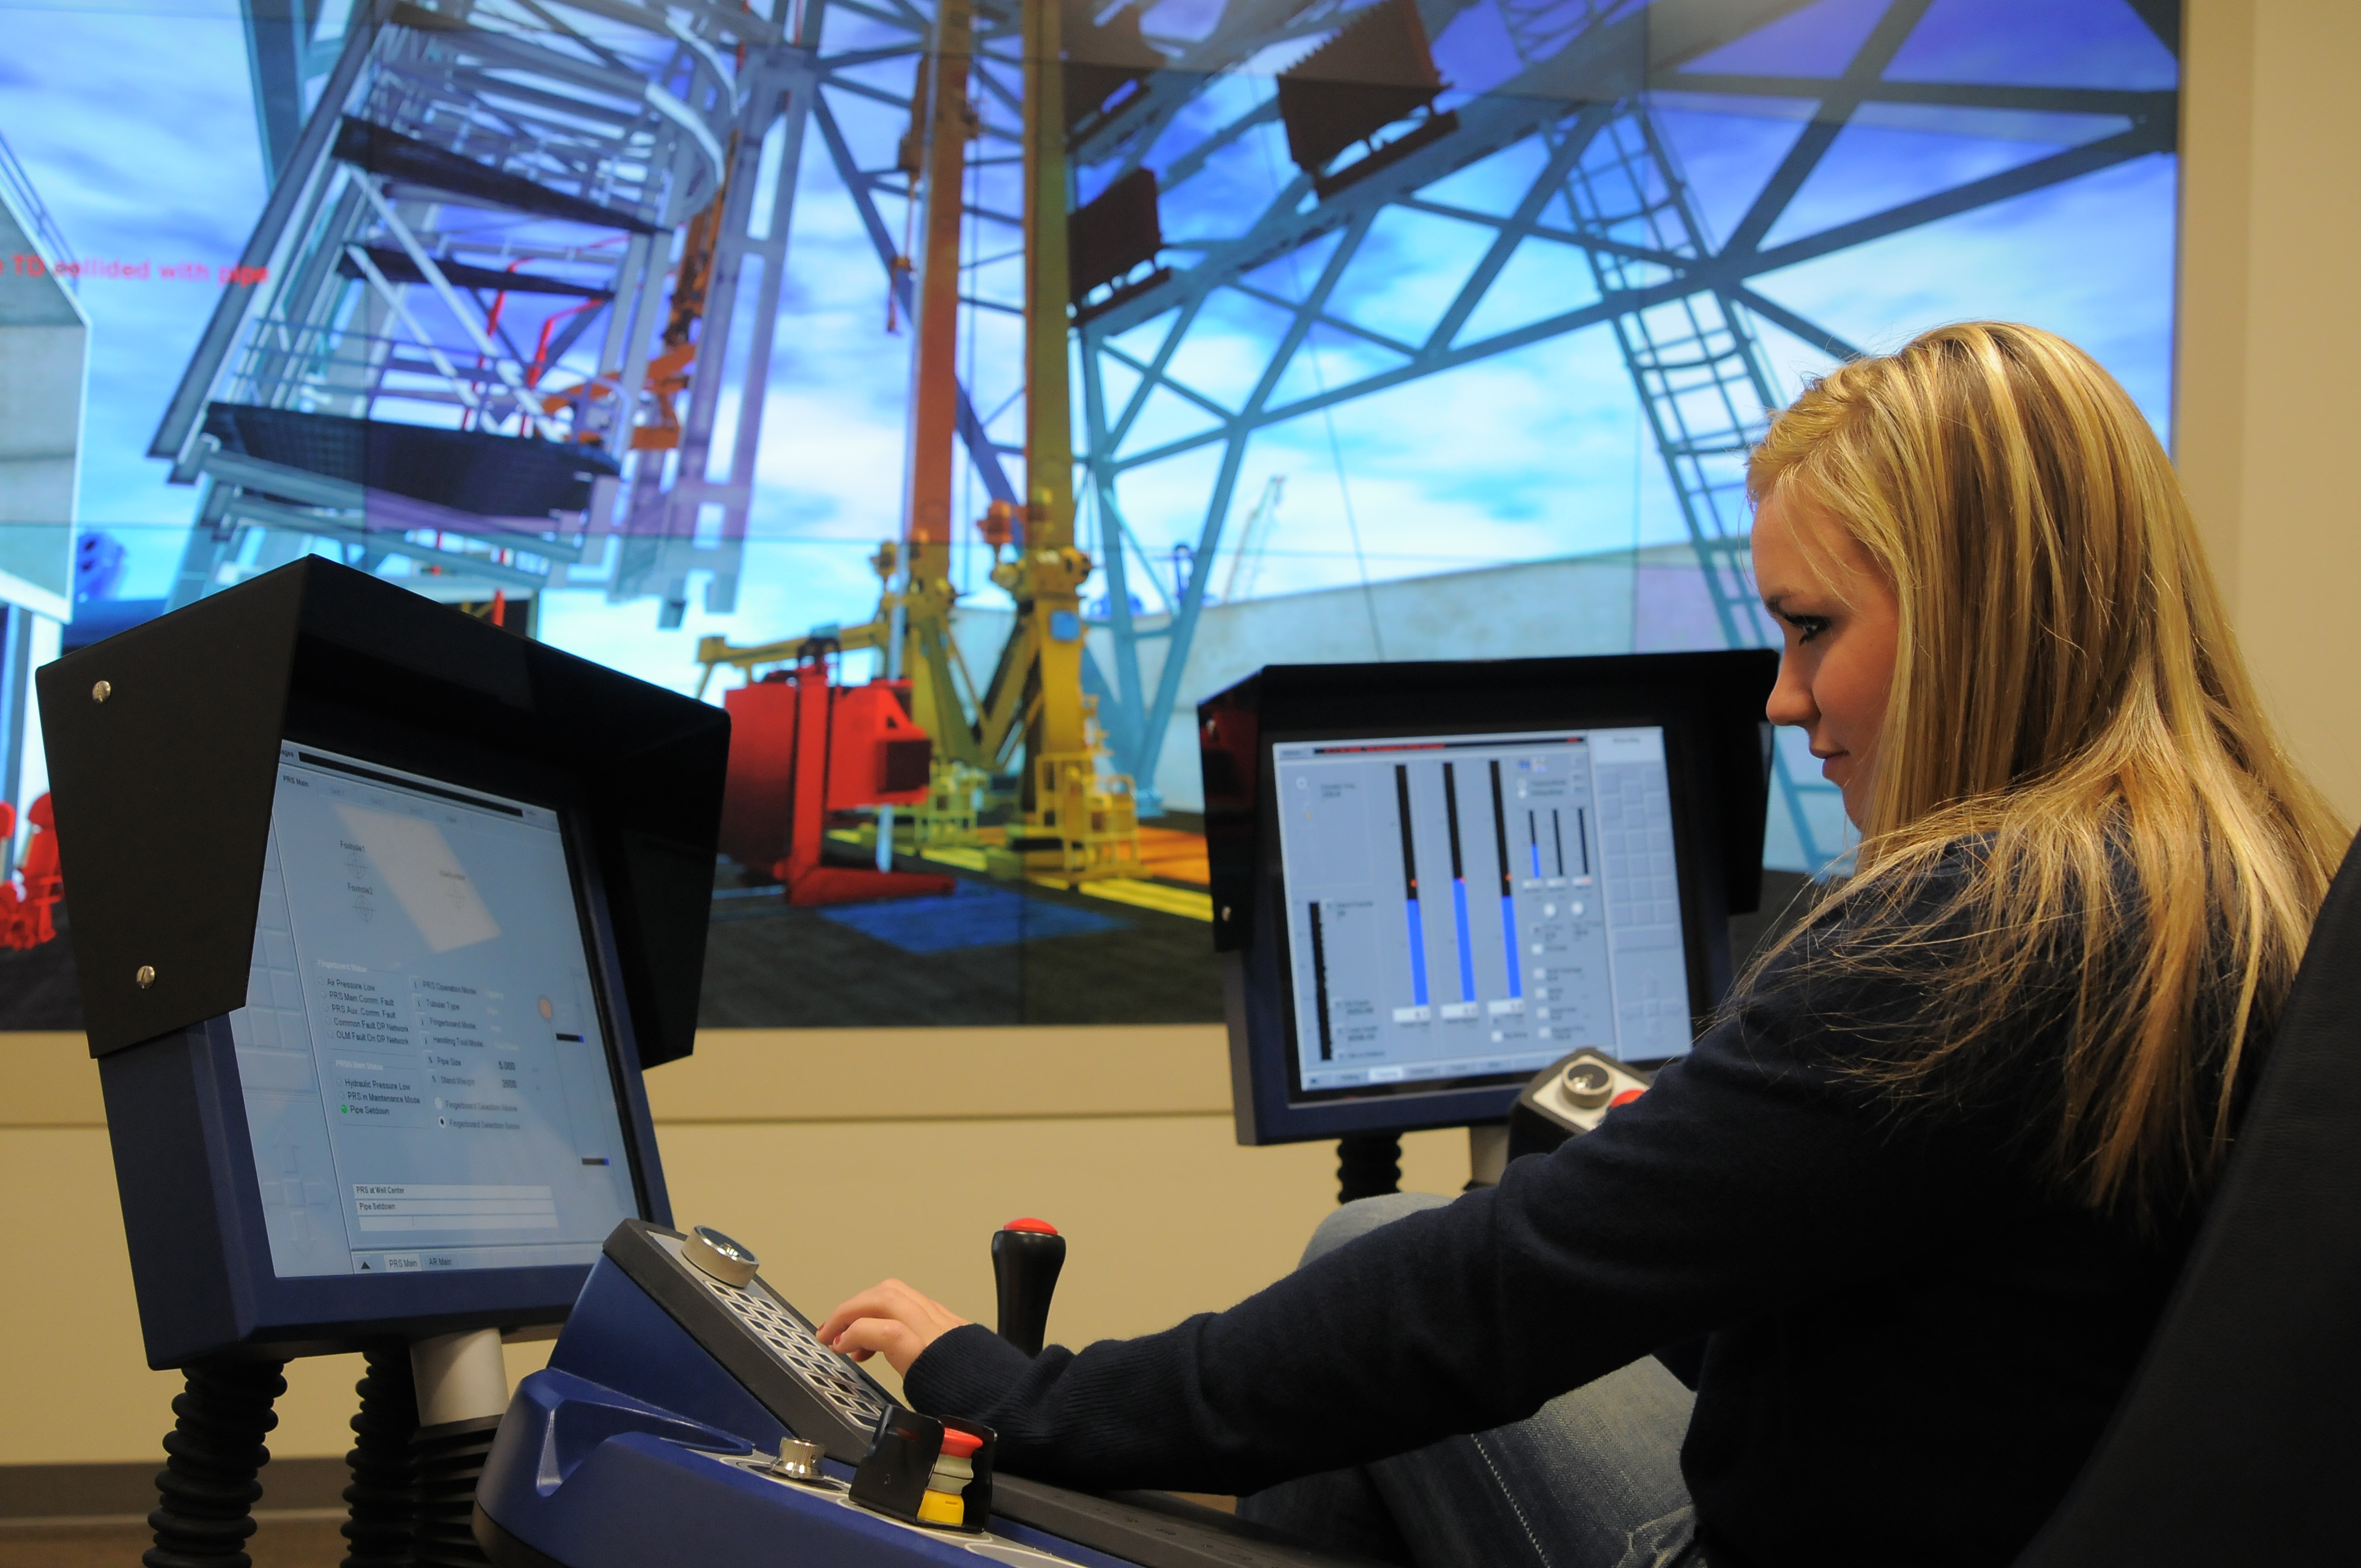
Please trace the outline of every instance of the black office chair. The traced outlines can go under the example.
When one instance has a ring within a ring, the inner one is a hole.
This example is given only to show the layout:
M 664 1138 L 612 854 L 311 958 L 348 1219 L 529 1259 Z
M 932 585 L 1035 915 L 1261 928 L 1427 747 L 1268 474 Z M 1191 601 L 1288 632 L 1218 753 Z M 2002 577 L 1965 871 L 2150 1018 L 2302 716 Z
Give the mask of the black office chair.
M 2361 845 L 2345 860 L 2323 908 L 2268 1061 L 2203 1228 L 2140 1368 L 2107 1433 L 2057 1513 L 2015 1568 L 2223 1568 L 2361 1562 Z

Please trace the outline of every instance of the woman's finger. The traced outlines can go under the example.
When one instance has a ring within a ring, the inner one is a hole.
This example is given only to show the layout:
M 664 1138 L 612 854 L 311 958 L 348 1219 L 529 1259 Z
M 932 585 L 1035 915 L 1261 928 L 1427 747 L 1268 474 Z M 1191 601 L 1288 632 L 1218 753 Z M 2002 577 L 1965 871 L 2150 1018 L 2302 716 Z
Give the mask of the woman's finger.
M 965 1324 L 966 1321 L 898 1279 L 887 1279 L 840 1304 L 816 1331 L 821 1343 L 850 1354 L 856 1348 L 884 1354 L 899 1371 L 939 1335 Z M 906 1338 L 906 1343 L 886 1343 L 874 1339 L 882 1330 L 873 1330 L 869 1337 L 846 1338 L 849 1331 L 862 1322 L 895 1325 Z
M 913 1330 L 908 1324 L 889 1319 L 862 1318 L 848 1325 L 837 1342 L 837 1349 L 856 1360 L 865 1360 L 872 1354 L 883 1355 L 899 1375 L 905 1375 L 936 1335 Z
M 816 1331 L 823 1343 L 831 1343 L 846 1326 L 861 1317 L 894 1317 L 895 1298 L 888 1292 L 892 1288 L 900 1286 L 898 1281 L 888 1280 L 860 1292 L 837 1307 Z

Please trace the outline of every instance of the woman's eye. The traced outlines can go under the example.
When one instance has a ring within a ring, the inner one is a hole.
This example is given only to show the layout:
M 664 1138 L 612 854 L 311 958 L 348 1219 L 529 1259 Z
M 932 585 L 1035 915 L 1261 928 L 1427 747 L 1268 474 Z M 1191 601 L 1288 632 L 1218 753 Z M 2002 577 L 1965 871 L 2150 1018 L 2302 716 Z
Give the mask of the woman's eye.
M 1829 620 L 1826 618 L 1813 616 L 1791 615 L 1786 617 L 1790 624 L 1798 629 L 1798 642 L 1810 642 L 1829 627 Z

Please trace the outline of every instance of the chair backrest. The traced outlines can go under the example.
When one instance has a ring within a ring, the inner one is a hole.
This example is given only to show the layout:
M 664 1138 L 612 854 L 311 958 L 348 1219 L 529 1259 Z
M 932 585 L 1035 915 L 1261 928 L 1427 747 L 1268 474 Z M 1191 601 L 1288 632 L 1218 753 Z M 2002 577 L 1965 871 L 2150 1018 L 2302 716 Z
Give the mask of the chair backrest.
M 2197 1243 L 2114 1421 L 2058 1512 L 2019 1561 L 2016 1568 L 2211 1568 L 2361 1561 L 2361 844 L 2349 853 L 2323 905 L 2268 1062 Z

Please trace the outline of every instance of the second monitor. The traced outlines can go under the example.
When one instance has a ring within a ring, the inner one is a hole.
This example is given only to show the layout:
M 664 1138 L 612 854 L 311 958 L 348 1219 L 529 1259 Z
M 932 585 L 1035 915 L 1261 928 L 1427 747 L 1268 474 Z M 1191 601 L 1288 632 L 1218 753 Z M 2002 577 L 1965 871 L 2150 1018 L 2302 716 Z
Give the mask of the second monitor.
M 1730 980 L 1729 915 L 1752 910 L 1759 894 L 1770 738 L 1762 714 L 1777 655 L 1750 652 L 1444 663 L 1269 667 L 1200 707 L 1217 949 L 1223 954 L 1235 1113 L 1242 1143 L 1279 1142 L 1499 1121 L 1532 1073 L 1583 1046 L 1645 1065 L 1682 1056 Z
M 1640 727 L 1287 742 L 1273 745 L 1297 1044 L 1295 1079 L 1305 1095 L 1342 1095 L 1374 1085 L 1450 1081 L 1534 1071 L 1581 1043 L 1631 1059 L 1662 1059 L 1687 1049 L 1690 999 L 1664 728 Z

